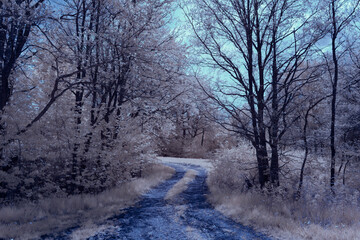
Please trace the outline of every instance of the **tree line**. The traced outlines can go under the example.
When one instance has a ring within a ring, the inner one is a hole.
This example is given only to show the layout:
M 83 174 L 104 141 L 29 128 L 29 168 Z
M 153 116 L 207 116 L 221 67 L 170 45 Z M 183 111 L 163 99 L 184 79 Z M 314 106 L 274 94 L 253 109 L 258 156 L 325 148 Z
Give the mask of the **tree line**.
M 329 190 L 335 193 L 335 179 L 343 173 L 345 184 L 345 172 L 349 162 L 348 157 L 357 158 L 357 144 L 360 135 L 359 110 L 359 4 L 358 0 L 297 1 L 293 0 L 187 0 L 180 3 L 193 41 L 180 42 L 181 32 L 174 31 L 172 14 L 177 8 L 177 1 L 169 0 L 132 1 L 122 0 L 72 0 L 58 1 L 36 0 L 7 0 L 0 2 L 0 71 L 1 75 L 0 96 L 0 195 L 3 199 L 28 198 L 34 199 L 50 193 L 66 194 L 97 193 L 139 174 L 148 161 L 150 153 L 175 156 L 209 157 L 217 149 L 236 144 L 236 138 L 246 138 L 255 150 L 257 165 L 257 180 L 249 185 L 274 188 L 281 186 L 284 163 L 283 154 L 288 148 L 299 148 L 304 151 L 298 185 L 298 197 L 301 193 L 308 155 L 313 152 L 325 154 L 329 160 Z M 218 126 L 229 131 L 224 133 Z
M 47 195 L 51 192 L 62 194 L 97 193 L 139 174 L 148 161 L 148 154 L 158 147 L 156 141 L 165 137 L 168 133 L 164 126 L 172 126 L 177 122 L 168 120 L 177 118 L 176 109 L 180 97 L 188 91 L 185 69 L 187 65 L 185 56 L 186 48 L 176 41 L 176 32 L 168 28 L 173 7 L 173 1 L 167 0 L 136 1 L 100 0 L 74 0 L 58 1 L 36 0 L 8 0 L 0 2 L 0 29 L 1 91 L 0 120 L 1 141 L 0 150 L 1 174 L 1 197 L 8 201 L 24 197 L 36 200 L 41 195 Z

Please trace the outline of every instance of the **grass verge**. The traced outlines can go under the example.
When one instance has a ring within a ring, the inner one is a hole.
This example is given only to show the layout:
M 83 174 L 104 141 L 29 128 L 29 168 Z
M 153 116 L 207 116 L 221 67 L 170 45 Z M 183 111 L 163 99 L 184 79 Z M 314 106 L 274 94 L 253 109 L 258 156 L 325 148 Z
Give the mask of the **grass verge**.
M 216 209 L 226 216 L 242 224 L 253 227 L 257 230 L 277 239 L 290 239 L 294 240 L 301 239 L 314 239 L 318 240 L 322 239 L 331 240 L 353 240 L 360 239 L 359 222 L 359 212 L 351 206 L 332 206 L 326 205 L 320 206 L 320 204 L 313 205 L 302 202 L 285 202 L 279 199 L 265 197 L 263 194 L 255 192 L 235 192 L 218 186 L 210 174 L 207 182 L 210 192 L 208 196 L 208 200 Z M 311 221 L 315 219 L 320 219 L 318 223 Z M 329 224 L 324 224 L 327 220 Z
M 175 170 L 167 166 L 159 164 L 151 164 L 148 168 L 143 171 L 143 176 L 96 195 L 91 195 L 87 194 L 70 196 L 66 198 L 50 198 L 44 199 L 36 203 L 25 203 L 15 206 L 4 207 L 0 209 L 0 238 L 11 239 L 30 239 L 37 238 L 42 235 L 61 231 L 74 226 L 93 225 L 100 223 L 110 217 L 121 212 L 121 209 L 127 208 L 135 203 L 139 197 L 151 188 L 157 185 L 161 182 L 169 178 L 174 174 Z

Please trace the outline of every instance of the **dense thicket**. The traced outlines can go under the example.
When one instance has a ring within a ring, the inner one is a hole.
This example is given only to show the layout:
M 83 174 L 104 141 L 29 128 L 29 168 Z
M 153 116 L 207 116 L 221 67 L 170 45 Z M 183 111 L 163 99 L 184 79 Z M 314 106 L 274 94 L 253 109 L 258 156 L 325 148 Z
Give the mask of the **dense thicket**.
M 64 195 L 79 193 L 96 193 L 135 176 L 139 176 L 151 153 L 165 151 L 164 145 L 169 146 L 168 135 L 172 135 L 171 130 L 183 126 L 183 139 L 190 135 L 194 138 L 208 130 L 198 117 L 197 104 L 191 101 L 196 98 L 189 93 L 191 85 L 185 74 L 187 63 L 185 55 L 187 49 L 178 42 L 168 25 L 171 20 L 172 1 L 166 0 L 139 1 L 87 0 L 51 1 L 9 1 L 1 2 L 1 78 L 1 145 L 0 194 L 2 199 L 8 201 L 21 198 L 35 199 L 52 194 Z M 183 124 L 190 121 L 198 121 L 199 127 L 189 123 Z M 183 109 L 179 111 L 178 104 L 182 104 Z

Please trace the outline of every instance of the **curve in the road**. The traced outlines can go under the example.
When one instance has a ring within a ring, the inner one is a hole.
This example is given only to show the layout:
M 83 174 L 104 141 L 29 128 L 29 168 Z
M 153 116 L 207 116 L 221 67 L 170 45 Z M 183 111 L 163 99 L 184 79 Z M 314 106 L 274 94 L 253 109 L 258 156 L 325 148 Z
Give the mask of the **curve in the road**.
M 199 172 L 194 181 L 190 184 L 188 188 L 180 197 L 185 200 L 188 207 L 185 213 L 184 221 L 194 229 L 197 229 L 203 239 L 270 239 L 270 238 L 262 234 L 256 232 L 251 228 L 242 225 L 224 216 L 219 212 L 213 209 L 206 199 L 206 195 L 208 192 L 208 188 L 206 182 L 206 174 L 205 170 L 195 166 L 195 170 Z
M 209 192 L 206 184 L 206 171 L 201 167 L 190 165 L 171 164 L 170 166 L 176 169 L 176 175 L 170 180 L 162 184 L 145 195 L 143 199 L 138 205 L 128 209 L 125 213 L 114 218 L 114 223 L 118 227 L 89 238 L 90 240 L 107 239 L 132 239 L 136 240 L 141 239 L 195 239 L 199 240 L 204 239 L 270 239 L 266 236 L 256 232 L 252 229 L 239 224 L 225 217 L 215 210 L 212 207 L 206 200 L 206 194 Z M 196 170 L 198 174 L 185 191 L 171 201 L 163 200 L 166 194 L 177 181 L 179 181 L 184 174 L 189 169 Z
M 206 184 L 206 172 L 204 168 L 195 165 L 173 164 L 167 164 L 177 170 L 173 177 L 150 191 L 134 206 L 129 208 L 123 213 L 114 217 L 110 218 L 106 224 L 113 226 L 87 239 L 90 240 L 108 240 L 113 239 L 136 240 L 144 239 L 145 240 L 155 239 L 168 240 L 166 239 L 176 240 L 195 239 L 193 240 L 212 239 L 257 239 L 266 240 L 270 238 L 236 222 L 224 216 L 214 209 L 206 200 L 206 194 L 209 192 Z M 198 173 L 195 178 L 188 186 L 186 190 L 178 195 L 174 199 L 168 200 L 164 199 L 167 193 L 184 175 L 190 169 L 194 170 Z M 42 239 L 58 239 L 56 240 L 71 239 L 72 228 L 59 234 L 43 236 Z

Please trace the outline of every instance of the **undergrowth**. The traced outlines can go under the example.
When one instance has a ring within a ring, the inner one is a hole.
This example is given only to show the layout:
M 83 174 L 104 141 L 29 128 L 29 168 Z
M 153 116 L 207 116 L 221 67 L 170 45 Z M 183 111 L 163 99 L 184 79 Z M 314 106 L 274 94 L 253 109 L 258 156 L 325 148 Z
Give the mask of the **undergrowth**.
M 73 226 L 80 226 L 83 224 L 95 224 L 99 223 L 113 215 L 120 213 L 122 209 L 134 204 L 140 195 L 147 191 L 152 187 L 169 178 L 174 174 L 174 169 L 160 164 L 151 164 L 144 170 L 141 178 L 136 178 L 131 181 L 121 184 L 114 188 L 95 195 L 89 194 L 76 195 L 60 198 L 46 198 L 36 202 L 26 202 L 13 206 L 8 206 L 0 208 L 0 238 L 30 239 L 38 237 L 45 234 L 58 232 Z
M 254 152 L 250 145 L 244 144 L 236 148 L 219 152 L 214 160 L 215 168 L 209 175 L 207 182 L 210 192 L 208 199 L 216 208 L 224 214 L 246 225 L 250 225 L 261 231 L 265 232 L 274 237 L 282 239 L 360 239 L 360 220 L 359 191 L 356 184 L 356 176 L 347 176 L 348 184 L 343 185 L 339 179 L 335 187 L 336 195 L 332 194 L 328 186 L 329 181 L 327 158 L 311 156 L 305 171 L 306 175 L 300 199 L 296 198 L 299 174 L 299 168 L 303 153 L 299 151 L 292 151 L 282 157 L 282 161 L 288 163 L 282 170 L 281 186 L 277 189 L 258 189 L 256 181 L 256 161 Z

